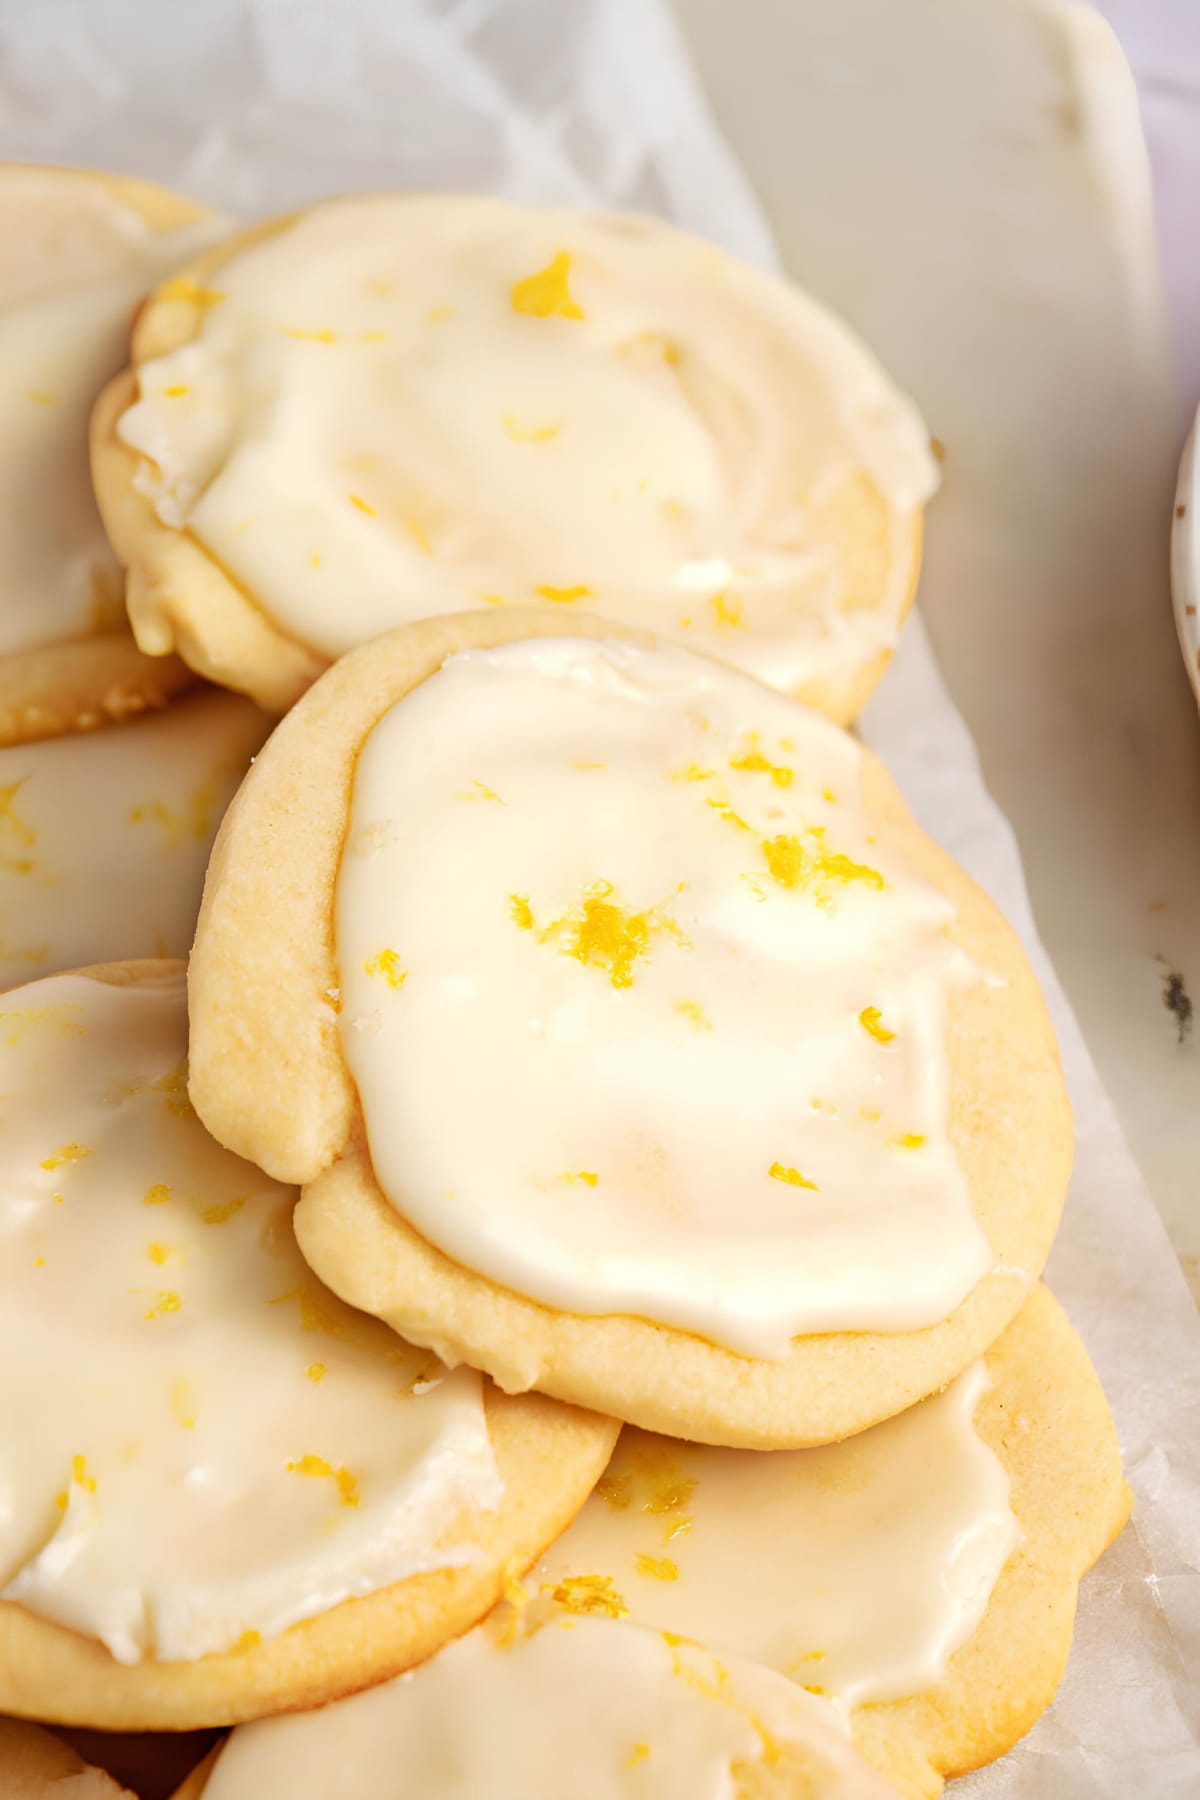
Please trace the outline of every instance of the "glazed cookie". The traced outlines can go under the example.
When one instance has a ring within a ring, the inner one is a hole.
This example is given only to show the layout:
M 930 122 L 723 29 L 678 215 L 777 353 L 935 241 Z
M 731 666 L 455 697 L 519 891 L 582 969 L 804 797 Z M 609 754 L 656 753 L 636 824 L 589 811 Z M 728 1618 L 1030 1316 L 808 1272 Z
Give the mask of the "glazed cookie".
M 135 1800 L 129 1792 L 101 1770 L 87 1764 L 73 1749 L 49 1732 L 26 1722 L 0 1718 L 0 1791 L 6 1800 Z
M 214 1135 L 279 1178 L 305 1183 L 296 1229 L 303 1254 L 334 1291 L 450 1360 L 483 1368 L 508 1391 L 538 1388 L 675 1436 L 764 1448 L 829 1441 L 859 1430 L 943 1385 L 983 1351 L 1020 1307 L 1053 1239 L 1071 1160 L 1071 1122 L 1049 1018 L 1015 938 L 984 896 L 920 833 L 881 764 L 820 715 L 709 659 L 577 619 L 548 637 L 544 615 L 491 613 L 408 627 L 342 659 L 281 725 L 238 795 L 215 846 L 191 965 L 193 1101 Z
M 916 414 L 850 332 L 803 293 L 653 219 L 530 209 L 487 198 L 378 195 L 336 200 L 240 233 L 157 294 L 134 325 L 130 370 L 110 384 L 93 418 L 93 472 L 101 509 L 128 574 L 128 609 L 143 650 L 179 653 L 199 671 L 283 711 L 335 657 L 393 627 L 466 608 L 540 604 L 572 615 L 595 610 L 688 641 L 848 721 L 884 669 L 917 581 L 922 509 L 936 482 L 926 433 Z
M 162 704 L 192 679 L 183 662 L 141 655 L 128 630 L 119 568 L 107 543 L 93 497 L 88 466 L 88 419 L 96 394 L 123 361 L 131 314 L 149 286 L 213 241 L 223 228 L 204 209 L 155 185 L 89 171 L 0 164 L 0 366 L 8 369 L 0 428 L 0 745 L 93 728 Z
M 486 1796 L 518 1796 L 525 1800 L 677 1800 L 897 1800 L 896 1792 L 857 1754 L 834 1710 L 769 1670 L 713 1655 L 699 1647 L 602 1617 L 563 1617 L 498 1648 L 487 1625 L 469 1634 L 413 1673 L 324 1709 L 239 1728 L 209 1764 L 185 1784 L 175 1800 L 258 1800 L 283 1793 L 293 1800 L 479 1800 Z
M 487 1610 L 512 1570 L 525 1567 L 571 1519 L 610 1455 L 616 1426 L 540 1399 L 508 1400 L 471 1370 L 452 1372 L 334 1300 L 304 1267 L 291 1232 L 292 1195 L 226 1152 L 206 1135 L 187 1103 L 185 989 L 179 964 L 127 964 L 39 982 L 7 995 L 0 1011 L 0 1087 L 6 1096 L 0 1324 L 0 1475 L 7 1502 L 0 1528 L 0 1707 L 14 1714 L 117 1730 L 172 1729 L 227 1723 L 332 1699 L 425 1658 Z
M 286 1791 L 295 1800 L 390 1800 L 386 1778 L 338 1784 L 331 1774 L 351 1738 L 387 1771 L 402 1768 L 424 1800 L 467 1800 L 494 1790 L 548 1800 L 567 1761 L 597 1782 L 586 1794 L 707 1795 L 698 1770 L 671 1764 L 671 1751 L 706 1749 L 697 1726 L 715 1716 L 693 1696 L 725 1701 L 724 1731 L 760 1730 L 759 1749 L 789 1737 L 779 1696 L 792 1686 L 819 1743 L 838 1744 L 838 1726 L 903 1795 L 929 1800 L 945 1778 L 997 1758 L 1027 1730 L 1051 1699 L 1066 1663 L 1078 1580 L 1124 1523 L 1128 1506 L 1112 1419 L 1083 1347 L 1049 1293 L 1039 1287 L 996 1345 L 945 1392 L 853 1440 L 821 1449 L 770 1454 L 700 1448 L 629 1429 L 579 1519 L 485 1624 L 410 1676 L 319 1713 L 242 1728 L 187 1794 L 230 1800 Z M 873 1795 L 840 1739 L 842 1786 L 805 1785 L 777 1758 L 739 1793 Z M 485 1755 L 493 1784 L 479 1778 Z
M 187 696 L 163 711 L 95 734 L 0 748 L 0 989 L 60 970 L 112 958 L 186 954 L 190 945 L 209 852 L 223 811 L 271 726 L 266 716 L 242 697 L 208 690 Z

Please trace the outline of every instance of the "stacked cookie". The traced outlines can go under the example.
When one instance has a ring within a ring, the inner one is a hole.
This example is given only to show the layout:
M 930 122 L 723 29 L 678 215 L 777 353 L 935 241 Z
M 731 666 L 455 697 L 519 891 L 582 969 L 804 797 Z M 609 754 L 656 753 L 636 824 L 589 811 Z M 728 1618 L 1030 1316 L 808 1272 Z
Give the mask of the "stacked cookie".
M 0 1555 L 0 1710 L 64 1726 L 147 1732 L 237 1725 L 179 1790 L 193 1799 L 558 1796 L 923 1795 L 1008 1749 L 1048 1704 L 1066 1661 L 1077 1584 L 1127 1513 L 1113 1424 L 1084 1350 L 1040 1281 L 1067 1185 L 1072 1129 L 1050 1022 L 1015 936 L 966 876 L 918 830 L 887 771 L 842 729 L 881 672 L 912 593 L 932 466 L 918 419 L 849 334 L 805 297 L 666 227 L 474 200 L 347 199 L 229 237 L 214 223 L 135 313 L 129 359 L 93 408 L 91 472 L 137 639 L 93 620 L 70 643 L 85 672 L 118 642 L 157 718 L 0 753 L 51 755 L 63 817 L 89 810 L 65 756 L 117 744 L 148 796 L 115 804 L 202 863 L 224 801 L 244 760 L 268 726 L 249 699 L 153 689 L 163 666 L 284 712 L 216 835 L 187 977 L 125 901 L 112 919 L 73 899 L 34 979 L 0 997 L 5 1186 Z M 150 793 L 168 734 L 184 714 L 225 772 L 184 803 Z M 140 244 L 127 196 L 86 177 L 19 171 L 10 179 L 77 196 Z M 43 827 L 20 811 L 37 771 L 12 787 L 13 894 L 33 894 Z M 108 863 L 82 830 L 62 881 L 103 887 Z M 13 648 L 12 690 L 28 693 L 50 639 Z M 188 872 L 137 876 L 186 917 Z M 28 1770 L 66 1754 L 19 1727 L 11 1741 Z M 77 707 L 74 726 L 128 707 Z

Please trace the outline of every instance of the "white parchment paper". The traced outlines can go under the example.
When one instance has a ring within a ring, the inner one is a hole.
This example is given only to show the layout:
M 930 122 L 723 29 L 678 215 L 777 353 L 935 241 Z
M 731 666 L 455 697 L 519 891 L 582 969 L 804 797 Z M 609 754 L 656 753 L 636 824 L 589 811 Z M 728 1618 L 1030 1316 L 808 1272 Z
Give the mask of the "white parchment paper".
M 771 262 L 774 247 L 754 199 L 715 131 L 662 0 L 214 0 L 193 8 L 144 0 L 0 0 L 0 155 L 113 167 L 165 180 L 239 213 L 270 212 L 338 191 L 395 186 L 494 190 L 530 198 L 614 204 L 660 211 L 758 261 Z M 1200 1326 L 1176 1262 L 1033 925 L 1013 836 L 985 789 L 968 732 L 945 692 L 919 622 L 910 624 L 894 668 L 869 708 L 863 732 L 900 778 L 922 822 L 993 894 L 1021 932 L 1051 1000 L 1080 1127 L 1076 1174 L 1049 1277 L 1090 1345 L 1115 1411 L 1136 1503 L 1133 1525 L 1084 1586 L 1072 1664 L 1055 1706 L 1012 1756 L 962 1782 L 959 1793 L 1024 1800 L 1123 1800 L 1200 1794 Z M 1105 227 L 1146 248 L 1144 201 L 1108 153 L 1131 123 L 1126 117 L 1083 172 L 1105 188 Z M 806 81 L 843 92 L 849 143 L 866 95 L 845 30 L 834 49 L 794 68 L 796 108 L 806 107 Z M 961 567 L 986 560 L 998 520 L 948 511 Z M 822 204 L 837 212 L 838 160 L 797 166 L 793 179 L 821 185 Z M 1129 347 L 1131 376 L 1159 377 L 1154 329 Z M 926 247 L 932 279 L 948 279 L 939 245 Z M 804 277 L 823 292 L 820 241 Z M 959 97 L 954 129 L 970 132 L 971 106 Z M 1047 93 L 1062 48 L 1047 40 Z M 863 62 L 878 55 L 877 33 L 862 32 Z M 1064 220 L 1078 227 L 1066 178 L 1062 179 Z M 973 8 L 963 0 L 954 30 L 969 33 Z M 1036 382 L 1024 428 L 1036 432 Z M 929 523 L 931 551 L 938 551 L 938 509 Z M 971 254 L 988 256 L 985 232 Z M 1018 11 L 1026 0 L 990 0 Z

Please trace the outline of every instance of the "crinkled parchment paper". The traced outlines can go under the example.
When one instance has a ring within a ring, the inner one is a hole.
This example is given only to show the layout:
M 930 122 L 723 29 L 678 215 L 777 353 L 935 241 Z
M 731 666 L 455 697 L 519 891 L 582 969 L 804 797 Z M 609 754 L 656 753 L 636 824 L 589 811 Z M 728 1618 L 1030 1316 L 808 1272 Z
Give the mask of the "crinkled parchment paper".
M 780 179 L 810 185 L 812 226 L 799 263 L 816 292 L 836 297 L 849 280 L 881 322 L 881 346 L 929 406 L 925 386 L 955 395 L 945 491 L 928 521 L 930 605 L 945 613 L 955 584 L 1012 579 L 1042 583 L 1047 611 L 1058 585 L 1084 573 L 1079 504 L 1024 514 L 1023 461 L 1037 463 L 1039 485 L 1096 481 L 1096 507 L 1112 507 L 1083 434 L 1093 443 L 1101 405 L 1077 422 L 1058 378 L 1083 323 L 1044 229 L 1027 267 L 1013 269 L 1013 232 L 1029 207 L 1061 221 L 1059 264 L 1084 257 L 1105 272 L 1105 303 L 1129 330 L 1112 334 L 1110 417 L 1132 394 L 1161 391 L 1167 373 L 1140 146 L 1130 90 L 1121 66 L 1080 20 L 1030 0 L 794 0 L 809 7 L 807 51 L 787 67 L 797 114 L 820 113 L 824 155 L 798 158 Z M 152 0 L 44 0 L 0 5 L 0 154 L 109 166 L 174 183 L 239 213 L 277 210 L 338 191 L 392 186 L 496 190 L 535 200 L 595 201 L 662 212 L 756 260 L 775 256 L 751 190 L 720 141 L 661 0 L 205 0 L 205 5 L 157 5 Z M 1077 1168 L 1050 1279 L 1083 1332 L 1102 1372 L 1136 1492 L 1134 1523 L 1083 1588 L 1076 1645 L 1059 1700 L 1029 1738 L 1004 1762 L 960 1784 L 971 1795 L 1067 1800 L 1200 1796 L 1200 1327 L 1155 1210 L 1035 931 L 1013 835 L 983 785 L 970 736 L 942 684 L 918 621 L 871 706 L 863 733 L 894 768 L 925 826 L 983 882 L 1022 931 L 1056 1017 L 1080 1127 Z M 943 125 L 932 152 L 900 132 L 886 149 L 898 199 L 885 220 L 838 201 L 858 159 L 880 154 L 869 129 L 901 64 L 889 61 L 886 20 L 904 19 L 910 63 Z M 932 339 L 918 301 L 936 282 L 945 321 Z M 957 162 L 971 175 L 956 195 L 937 171 Z M 1002 391 L 997 388 L 998 354 L 1014 359 Z M 1012 547 L 1036 530 L 1036 549 L 1022 558 Z M 738 29 L 739 0 L 728 0 L 728 30 Z M 915 66 L 911 36 L 928 33 Z M 987 78 L 987 107 L 969 83 Z

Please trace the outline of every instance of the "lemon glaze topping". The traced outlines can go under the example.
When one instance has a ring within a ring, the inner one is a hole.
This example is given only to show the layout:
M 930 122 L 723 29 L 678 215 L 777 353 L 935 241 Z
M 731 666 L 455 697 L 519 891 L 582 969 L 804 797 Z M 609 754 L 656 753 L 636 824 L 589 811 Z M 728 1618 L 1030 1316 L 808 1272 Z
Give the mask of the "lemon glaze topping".
M 857 1755 L 834 1708 L 775 1673 L 664 1634 L 595 1614 L 562 1614 L 536 1600 L 516 1614 L 507 1608 L 407 1675 L 326 1707 L 237 1728 L 207 1778 L 206 1800 L 259 1800 L 265 1794 L 286 1793 L 293 1800 L 393 1800 L 416 1793 L 424 1800 L 474 1800 L 500 1793 L 540 1800 L 569 1792 L 573 1800 L 725 1800 L 748 1771 L 783 1774 L 791 1785 L 770 1790 L 808 1793 L 826 1800 L 895 1800 L 894 1791 Z
M 417 1571 L 462 1561 L 468 1552 L 442 1547 L 447 1514 L 495 1505 L 499 1490 L 476 1374 L 450 1373 L 315 1285 L 290 1232 L 294 1196 L 215 1144 L 180 1098 L 186 1019 L 184 976 L 178 974 L 123 989 L 80 976 L 55 977 L 9 996 L 27 1023 L 16 1046 L 0 1040 L 0 1091 L 5 1097 L 4 1179 L 0 1186 L 0 1236 L 10 1248 L 0 1265 L 0 1412 L 10 1424 L 0 1445 L 0 1597 L 101 1642 L 121 1662 L 185 1660 L 234 1647 L 248 1631 L 268 1639 L 298 1620 Z M 321 1336 L 321 1362 L 312 1362 L 312 1333 Z
M 680 636 L 788 689 L 810 679 L 846 680 L 893 643 L 915 573 L 917 512 L 937 483 L 924 426 L 848 332 L 802 294 L 656 222 L 517 207 L 480 199 L 376 195 L 322 204 L 234 255 L 220 268 L 220 302 L 195 313 L 192 341 L 139 368 L 139 397 L 119 423 L 120 438 L 140 455 L 137 482 L 168 528 L 186 529 L 287 634 L 332 657 L 407 619 L 493 603 L 580 606 Z M 253 357 L 256 383 L 238 379 Z
M 779 1356 L 802 1330 L 909 1329 L 944 1319 L 991 1264 L 948 1135 L 947 1005 L 975 971 L 945 934 L 954 910 L 873 837 L 859 796 L 859 749 L 820 717 L 686 652 L 559 638 L 458 655 L 382 717 L 360 750 L 335 905 L 343 1046 L 361 1096 L 375 1176 L 414 1226 L 456 1260 L 544 1304 L 577 1313 L 633 1312 L 756 1355 Z M 379 943 L 405 944 L 404 993 L 385 993 L 360 971 Z M 468 779 L 504 795 L 504 806 L 458 806 Z M 595 1192 L 563 1176 L 583 1170 L 601 1177 Z M 479 1129 L 455 1129 L 463 1106 Z

